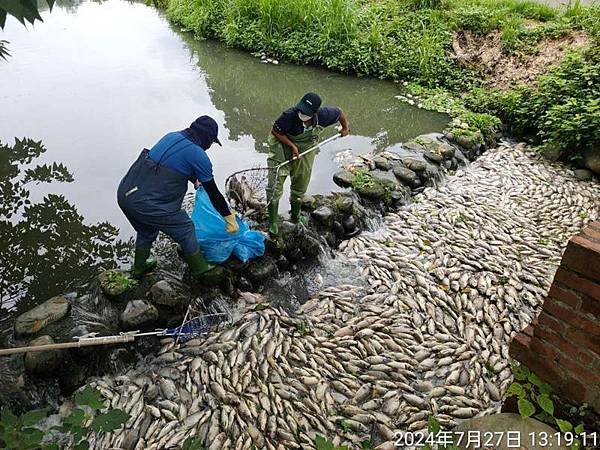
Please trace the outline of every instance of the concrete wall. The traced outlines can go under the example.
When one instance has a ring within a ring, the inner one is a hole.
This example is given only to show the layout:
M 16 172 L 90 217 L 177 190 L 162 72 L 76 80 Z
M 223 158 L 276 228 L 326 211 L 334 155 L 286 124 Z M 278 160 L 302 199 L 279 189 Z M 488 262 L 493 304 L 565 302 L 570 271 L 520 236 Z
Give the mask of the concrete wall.
M 600 414 L 600 222 L 593 222 L 569 242 L 558 270 L 544 303 L 542 311 L 535 322 L 514 338 L 509 351 L 513 357 L 527 366 L 543 379 L 553 385 L 554 389 L 576 403 L 588 402 Z

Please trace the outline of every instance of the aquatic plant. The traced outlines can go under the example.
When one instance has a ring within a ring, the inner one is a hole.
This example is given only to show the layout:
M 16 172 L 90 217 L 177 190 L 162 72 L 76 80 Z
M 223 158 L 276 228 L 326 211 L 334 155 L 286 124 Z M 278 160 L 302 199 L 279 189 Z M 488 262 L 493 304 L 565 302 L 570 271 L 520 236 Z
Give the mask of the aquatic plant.
M 88 437 L 92 434 L 110 433 L 118 429 L 128 421 L 130 415 L 119 409 L 109 409 L 103 399 L 99 391 L 90 387 L 86 387 L 74 395 L 75 408 L 62 421 L 60 425 L 50 426 L 44 423 L 49 413 L 48 408 L 30 411 L 20 416 L 16 416 L 9 410 L 5 408 L 0 417 L 0 447 L 9 450 L 56 450 L 69 447 L 78 450 L 84 450 L 89 448 Z

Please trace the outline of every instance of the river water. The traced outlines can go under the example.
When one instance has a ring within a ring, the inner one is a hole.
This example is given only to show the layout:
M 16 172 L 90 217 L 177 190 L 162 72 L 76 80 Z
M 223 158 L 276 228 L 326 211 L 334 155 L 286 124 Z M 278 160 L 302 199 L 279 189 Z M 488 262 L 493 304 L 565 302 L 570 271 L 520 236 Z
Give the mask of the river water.
M 42 11 L 43 22 L 26 28 L 10 17 L 0 38 L 9 41 L 10 59 L 0 62 L 0 141 L 11 146 L 16 136 L 41 140 L 47 149 L 35 163 L 63 162 L 75 178 L 71 183 L 38 184 L 29 186 L 32 202 L 39 202 L 50 192 L 64 195 L 64 200 L 76 210 L 57 205 L 57 200 L 39 213 L 32 229 L 58 228 L 51 241 L 47 232 L 30 235 L 24 244 L 17 234 L 0 252 L 6 255 L 0 265 L 18 267 L 28 265 L 18 276 L 35 285 L 38 299 L 59 293 L 65 280 L 74 280 L 86 252 L 99 252 L 95 246 L 70 244 L 85 234 L 88 241 L 97 230 L 85 228 L 90 224 L 105 220 L 117 228 L 113 237 L 128 239 L 134 233 L 115 203 L 115 193 L 118 182 L 143 147 L 150 147 L 166 132 L 184 128 L 199 115 L 208 114 L 218 120 L 223 147 L 209 150 L 217 181 L 223 187 L 225 177 L 235 171 L 266 162 L 266 139 L 272 123 L 281 111 L 294 104 L 305 91 L 315 91 L 321 94 L 326 105 L 339 105 L 350 118 L 352 136 L 324 147 L 317 159 L 309 192 L 328 192 L 336 188 L 331 179 L 336 167 L 335 154 L 346 149 L 358 154 L 388 147 L 423 133 L 442 130 L 446 123 L 446 116 L 411 107 L 397 100 L 399 86 L 384 81 L 344 76 L 320 69 L 283 64 L 265 64 L 255 57 L 213 42 L 195 40 L 191 34 L 174 27 L 157 10 L 142 3 L 109 0 L 105 2 L 58 3 L 51 12 Z M 67 248 L 46 262 L 43 255 L 52 255 L 52 246 L 62 242 Z M 70 265 L 61 264 L 66 250 L 73 253 Z M 24 245 L 40 249 L 18 257 Z M 104 258 L 115 257 L 104 247 Z M 5 276 L 2 284 L 16 283 Z M 23 215 L 22 209 L 11 220 Z

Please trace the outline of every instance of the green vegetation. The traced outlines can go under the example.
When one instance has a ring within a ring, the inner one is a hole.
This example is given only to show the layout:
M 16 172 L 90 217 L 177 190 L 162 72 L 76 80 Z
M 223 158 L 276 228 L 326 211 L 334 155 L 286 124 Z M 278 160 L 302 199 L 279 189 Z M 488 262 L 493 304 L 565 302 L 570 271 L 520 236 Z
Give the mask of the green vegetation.
M 50 426 L 43 424 L 49 413 L 48 409 L 33 410 L 18 417 L 8 410 L 4 410 L 0 417 L 0 447 L 9 450 L 57 450 L 61 448 L 72 448 L 76 450 L 85 450 L 89 448 L 89 442 L 86 438 L 93 434 L 108 433 L 117 430 L 127 422 L 129 415 L 119 409 L 109 410 L 103 400 L 99 391 L 88 386 L 76 393 L 74 399 L 76 406 L 59 426 Z
M 558 418 L 558 411 L 555 411 L 555 396 L 552 388 L 549 384 L 545 383 L 535 374 L 526 367 L 522 365 L 513 365 L 512 369 L 515 381 L 509 387 L 507 391 L 507 397 L 516 397 L 518 409 L 522 417 L 534 417 L 539 420 L 546 423 L 564 433 L 571 433 L 578 435 L 584 433 L 584 426 L 582 422 L 575 426 L 569 421 L 564 419 Z M 571 448 L 581 448 L 580 442 L 574 442 Z
M 138 282 L 131 277 L 129 273 L 117 270 L 113 270 L 106 273 L 106 286 L 111 290 L 120 290 L 125 291 L 137 286 Z
M 315 446 L 317 450 L 348 450 L 348 446 L 343 445 L 341 446 L 335 446 L 333 442 L 318 434 L 315 438 Z
M 524 88 L 510 85 L 507 91 L 494 90 L 490 95 L 490 85 L 484 74 L 485 67 L 458 64 L 452 53 L 455 33 L 468 32 L 475 36 L 499 35 L 501 57 L 528 58 L 538 53 L 543 40 L 561 37 L 575 30 L 583 30 L 594 44 L 600 41 L 600 7 L 583 7 L 577 0 L 561 11 L 534 1 L 504 0 L 312 0 L 291 3 L 284 0 L 156 0 L 155 4 L 166 9 L 168 17 L 200 38 L 218 39 L 229 45 L 252 51 L 264 51 L 274 56 L 294 63 L 320 65 L 341 72 L 411 82 L 409 92 L 417 92 L 423 107 L 445 110 L 467 127 L 453 125 L 450 132 L 477 140 L 479 131 L 486 142 L 499 127 L 499 116 L 511 130 L 523 136 L 531 136 L 546 149 L 554 147 L 560 156 L 569 157 L 577 154 L 582 145 L 588 147 L 598 144 L 598 84 L 593 74 L 597 74 L 598 47 L 569 56 L 558 69 L 542 79 L 539 86 L 532 84 Z M 568 85 L 565 91 L 555 89 L 562 84 Z
M 550 156 L 566 158 L 576 158 L 584 150 L 591 149 L 600 145 L 600 47 L 595 47 L 585 52 L 579 53 L 573 52 L 567 55 L 561 64 L 539 78 L 536 85 L 519 88 L 504 92 L 474 89 L 466 100 L 471 109 L 482 111 L 490 111 L 502 118 L 505 123 L 510 124 L 513 133 L 523 136 L 535 136 L 535 142 L 541 145 L 541 149 Z

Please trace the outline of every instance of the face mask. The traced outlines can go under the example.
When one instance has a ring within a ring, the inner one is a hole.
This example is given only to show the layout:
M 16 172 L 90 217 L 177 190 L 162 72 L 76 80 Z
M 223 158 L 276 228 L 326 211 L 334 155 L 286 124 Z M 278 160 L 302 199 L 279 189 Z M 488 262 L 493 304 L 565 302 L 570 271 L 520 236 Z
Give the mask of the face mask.
M 298 117 L 304 122 L 309 120 L 313 117 L 304 114 L 300 112 L 298 112 Z

